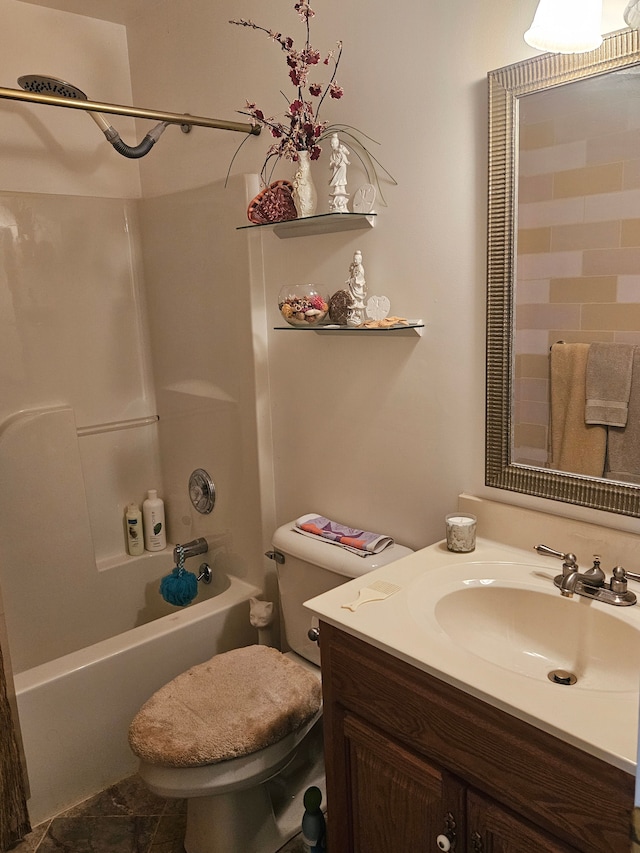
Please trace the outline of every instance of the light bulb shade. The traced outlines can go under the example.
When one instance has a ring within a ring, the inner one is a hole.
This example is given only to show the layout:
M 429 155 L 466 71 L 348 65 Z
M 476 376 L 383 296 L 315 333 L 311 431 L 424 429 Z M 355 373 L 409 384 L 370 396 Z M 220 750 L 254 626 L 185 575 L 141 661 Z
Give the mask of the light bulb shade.
M 525 42 L 531 46 L 541 50 L 560 53 L 581 53 L 595 49 L 602 44 L 602 0 L 540 0 L 531 26 L 524 36 Z

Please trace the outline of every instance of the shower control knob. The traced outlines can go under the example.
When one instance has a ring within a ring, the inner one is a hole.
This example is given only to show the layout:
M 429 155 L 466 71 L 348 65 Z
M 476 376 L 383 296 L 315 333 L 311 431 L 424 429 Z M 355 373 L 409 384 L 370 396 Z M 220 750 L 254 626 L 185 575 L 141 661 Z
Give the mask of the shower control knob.
M 309 629 L 308 633 L 308 637 L 310 641 L 317 643 L 319 646 L 320 640 L 320 631 L 318 627 L 314 627 Z
M 206 470 L 202 469 L 195 469 L 190 476 L 188 486 L 190 499 L 193 506 L 200 514 L 207 514 L 211 513 L 215 505 L 216 499 L 216 490 L 214 482 Z

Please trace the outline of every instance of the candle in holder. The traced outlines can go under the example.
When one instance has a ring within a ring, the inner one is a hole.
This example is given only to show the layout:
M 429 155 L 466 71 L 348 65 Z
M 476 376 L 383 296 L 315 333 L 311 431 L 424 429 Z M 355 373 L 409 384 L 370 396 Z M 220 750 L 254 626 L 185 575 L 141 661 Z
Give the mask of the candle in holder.
M 476 527 L 477 521 L 476 517 L 470 514 L 456 513 L 452 513 L 447 515 L 445 519 L 446 525 L 446 533 L 447 547 L 450 551 L 462 553 L 470 552 L 475 549 L 476 539 Z

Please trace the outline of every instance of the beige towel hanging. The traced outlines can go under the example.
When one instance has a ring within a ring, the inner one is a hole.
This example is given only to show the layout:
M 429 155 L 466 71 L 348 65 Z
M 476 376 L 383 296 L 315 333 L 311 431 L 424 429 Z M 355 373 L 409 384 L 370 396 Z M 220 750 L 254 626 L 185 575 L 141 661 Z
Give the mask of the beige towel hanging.
M 551 452 L 550 467 L 557 470 L 598 477 L 602 477 L 604 472 L 607 433 L 606 427 L 599 425 L 586 425 L 585 420 L 586 386 L 586 372 L 589 344 L 577 343 L 558 343 L 551 347 L 550 360 L 551 400 L 550 423 L 550 446 Z

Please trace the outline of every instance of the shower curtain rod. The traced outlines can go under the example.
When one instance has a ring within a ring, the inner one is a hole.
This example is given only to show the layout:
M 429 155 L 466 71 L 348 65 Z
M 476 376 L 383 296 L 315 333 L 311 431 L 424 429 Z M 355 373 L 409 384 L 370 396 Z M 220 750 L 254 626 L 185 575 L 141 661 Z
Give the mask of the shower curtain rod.
M 261 132 L 260 126 L 251 124 L 176 113 L 156 111 L 89 100 L 78 100 L 55 96 L 43 95 L 27 91 L 0 87 L 0 98 L 38 103 L 93 112 L 106 113 L 133 117 L 188 126 L 199 126 L 257 135 Z

